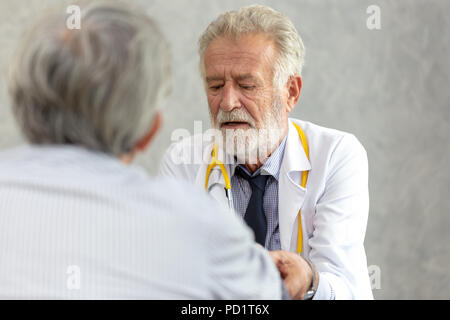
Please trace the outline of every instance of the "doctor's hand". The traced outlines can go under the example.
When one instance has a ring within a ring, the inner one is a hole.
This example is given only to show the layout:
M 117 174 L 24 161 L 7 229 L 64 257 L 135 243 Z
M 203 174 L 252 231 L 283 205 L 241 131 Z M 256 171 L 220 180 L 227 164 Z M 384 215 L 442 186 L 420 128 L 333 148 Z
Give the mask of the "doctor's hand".
M 308 263 L 300 256 L 296 253 L 284 251 L 270 251 L 269 253 L 278 269 L 288 291 L 292 299 L 302 300 L 307 291 L 311 288 L 313 275 L 312 270 Z

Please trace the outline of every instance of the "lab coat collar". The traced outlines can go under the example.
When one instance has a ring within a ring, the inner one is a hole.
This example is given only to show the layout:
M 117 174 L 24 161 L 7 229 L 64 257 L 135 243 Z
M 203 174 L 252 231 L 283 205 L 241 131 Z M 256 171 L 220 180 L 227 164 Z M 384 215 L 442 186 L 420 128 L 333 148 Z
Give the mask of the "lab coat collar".
M 311 170 L 311 165 L 306 155 L 297 130 L 296 129 L 292 122 L 293 120 L 289 119 L 288 137 L 286 143 L 285 151 L 281 168 L 280 174 L 289 174 L 292 172 L 296 172 L 307 171 Z

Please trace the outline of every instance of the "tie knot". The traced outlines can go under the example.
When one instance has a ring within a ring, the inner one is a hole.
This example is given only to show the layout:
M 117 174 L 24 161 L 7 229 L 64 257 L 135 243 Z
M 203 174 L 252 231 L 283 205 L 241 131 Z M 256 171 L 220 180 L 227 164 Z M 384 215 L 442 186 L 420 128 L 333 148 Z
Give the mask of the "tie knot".
M 257 188 L 261 191 L 264 191 L 267 180 L 269 177 L 269 175 L 263 175 L 259 174 L 253 177 L 252 177 L 246 173 L 243 169 L 238 166 L 237 168 L 236 166 L 235 174 L 236 174 L 249 182 L 252 188 L 252 192 L 253 191 L 255 186 Z

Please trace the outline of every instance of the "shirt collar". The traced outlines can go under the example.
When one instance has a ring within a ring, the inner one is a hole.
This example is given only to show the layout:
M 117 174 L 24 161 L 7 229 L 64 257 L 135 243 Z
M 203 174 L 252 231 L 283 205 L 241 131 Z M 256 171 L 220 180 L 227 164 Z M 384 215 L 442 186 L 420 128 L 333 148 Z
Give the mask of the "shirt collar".
M 248 175 L 252 177 L 256 176 L 260 174 L 273 176 L 277 181 L 279 180 L 280 170 L 283 158 L 287 138 L 287 134 L 279 145 L 262 166 L 256 171 L 252 174 L 250 174 L 243 164 L 239 164 L 240 168 L 244 170 Z

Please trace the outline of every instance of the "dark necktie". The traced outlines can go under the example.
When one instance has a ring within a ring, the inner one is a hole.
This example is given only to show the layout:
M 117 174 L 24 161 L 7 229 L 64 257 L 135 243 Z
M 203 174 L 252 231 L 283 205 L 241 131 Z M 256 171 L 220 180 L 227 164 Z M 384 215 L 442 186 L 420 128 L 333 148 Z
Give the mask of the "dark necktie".
M 256 242 L 261 244 L 264 248 L 267 229 L 267 224 L 265 214 L 263 208 L 263 199 L 265 188 L 266 183 L 269 175 L 258 175 L 254 177 L 250 177 L 246 172 L 239 167 L 236 167 L 236 174 L 248 181 L 251 187 L 252 192 L 250 200 L 245 213 L 244 219 L 248 226 L 254 231 L 255 237 Z

